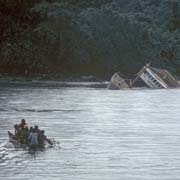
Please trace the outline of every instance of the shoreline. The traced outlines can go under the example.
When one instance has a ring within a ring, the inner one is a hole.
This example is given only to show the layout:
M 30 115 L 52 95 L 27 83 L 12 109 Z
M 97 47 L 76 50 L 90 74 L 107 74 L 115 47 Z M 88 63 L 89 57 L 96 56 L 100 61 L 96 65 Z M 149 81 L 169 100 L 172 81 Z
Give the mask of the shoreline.
M 75 78 L 65 78 L 61 79 L 49 78 L 33 78 L 15 77 L 11 77 L 7 76 L 9 77 L 0 77 L 0 83 L 1 85 L 14 86 L 26 86 L 43 87 L 50 87 L 48 88 L 55 87 L 79 87 L 96 88 L 106 88 L 108 83 L 108 81 L 100 80 L 102 81 L 91 81 L 93 80 L 88 81 L 80 78 L 79 79 Z
M 0 82 L 5 81 L 11 82 L 18 81 L 26 82 L 33 81 L 54 81 L 71 82 L 101 82 L 108 81 L 111 77 L 100 76 L 90 75 L 48 75 L 44 74 L 40 75 L 22 76 L 10 75 L 7 74 L 7 75 L 0 74 Z

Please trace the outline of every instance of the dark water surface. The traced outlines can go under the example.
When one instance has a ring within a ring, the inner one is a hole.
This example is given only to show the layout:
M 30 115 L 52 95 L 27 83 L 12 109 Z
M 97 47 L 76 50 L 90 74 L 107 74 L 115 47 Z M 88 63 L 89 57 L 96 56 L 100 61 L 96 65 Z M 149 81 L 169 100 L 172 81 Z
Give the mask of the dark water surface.
M 140 89 L 132 90 L 112 91 L 100 88 L 72 87 L 31 86 L 2 84 L 0 90 L 0 180 L 104 180 L 150 180 L 154 179 L 163 180 L 180 180 L 180 90 L 154 90 Z M 52 137 L 61 142 L 61 147 L 48 148 L 43 151 L 38 151 L 34 153 L 22 148 L 16 148 L 8 141 L 7 130 L 13 130 L 12 126 L 23 118 L 27 119 L 30 125 L 38 125 L 46 131 L 46 135 Z

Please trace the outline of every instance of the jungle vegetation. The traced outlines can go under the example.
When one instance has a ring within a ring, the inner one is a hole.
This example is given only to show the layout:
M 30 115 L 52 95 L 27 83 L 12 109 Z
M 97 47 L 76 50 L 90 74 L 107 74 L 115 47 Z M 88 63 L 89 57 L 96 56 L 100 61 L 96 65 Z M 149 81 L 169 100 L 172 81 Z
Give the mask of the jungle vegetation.
M 169 1 L 161 0 L 93 0 L 89 1 L 85 0 L 0 0 L 0 73 L 12 75 L 28 76 L 45 74 L 50 76 L 63 75 L 67 76 L 86 75 L 105 76 L 110 75 L 116 71 L 120 71 L 123 74 L 133 74 L 146 63 L 151 62 L 153 66 L 167 69 L 177 75 L 180 75 L 180 3 L 176 0 Z

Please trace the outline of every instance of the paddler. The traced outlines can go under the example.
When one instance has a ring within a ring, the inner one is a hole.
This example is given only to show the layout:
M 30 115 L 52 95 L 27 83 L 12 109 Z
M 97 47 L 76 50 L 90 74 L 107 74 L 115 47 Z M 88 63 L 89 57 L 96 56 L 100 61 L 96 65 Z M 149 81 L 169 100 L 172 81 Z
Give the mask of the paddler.
M 20 124 L 19 125 L 20 129 L 21 127 L 21 131 L 26 128 L 28 128 L 28 124 L 26 123 L 25 119 L 22 119 Z
M 38 134 L 38 142 L 40 146 L 44 146 L 45 145 L 44 141 L 47 139 L 44 133 L 46 132 L 43 130 L 39 132 L 41 133 Z
M 45 144 L 45 142 L 43 141 L 47 141 L 52 147 L 53 143 L 51 140 L 46 137 L 45 132 L 43 129 L 42 132 L 41 130 L 38 136 L 38 141 L 40 146 L 44 146 Z

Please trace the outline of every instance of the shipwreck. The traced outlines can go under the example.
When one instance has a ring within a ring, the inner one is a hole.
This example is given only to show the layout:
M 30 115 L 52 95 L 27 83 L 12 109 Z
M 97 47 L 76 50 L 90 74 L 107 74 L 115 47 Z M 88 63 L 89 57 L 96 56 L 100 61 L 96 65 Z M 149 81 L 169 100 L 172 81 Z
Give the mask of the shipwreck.
M 170 72 L 164 69 L 155 68 L 150 66 L 150 64 L 146 64 L 143 68 L 141 68 L 134 79 L 123 79 L 120 74 L 121 73 L 115 73 L 112 77 L 108 85 L 108 89 L 122 89 L 133 88 L 135 85 L 137 81 L 141 81 L 146 87 L 156 89 L 165 88 L 163 89 L 172 88 L 178 88 L 180 87 L 180 83 L 177 79 L 177 78 L 173 76 Z

